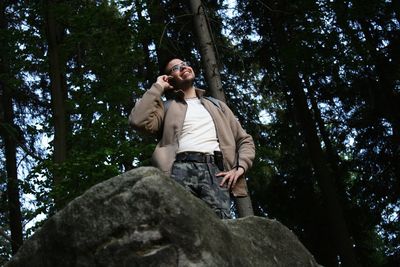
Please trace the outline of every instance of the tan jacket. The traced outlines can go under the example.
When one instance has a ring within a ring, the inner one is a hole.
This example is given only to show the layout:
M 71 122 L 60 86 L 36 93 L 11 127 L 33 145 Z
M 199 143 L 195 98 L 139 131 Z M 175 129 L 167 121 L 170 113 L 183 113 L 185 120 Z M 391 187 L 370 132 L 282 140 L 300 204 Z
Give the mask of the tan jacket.
M 183 93 L 182 91 L 179 100 L 172 100 L 168 109 L 164 115 L 164 105 L 161 96 L 164 92 L 163 88 L 156 82 L 143 96 L 136 104 L 132 110 L 129 119 L 130 124 L 135 128 L 139 130 L 155 134 L 162 130 L 162 135 L 160 140 L 156 147 L 152 157 L 154 165 L 169 175 L 175 158 L 179 139 L 186 113 L 187 105 L 183 98 Z M 213 120 L 215 125 L 220 148 L 223 154 L 225 170 L 230 170 L 239 165 L 243 167 L 246 171 L 252 166 L 252 162 L 255 156 L 255 147 L 252 137 L 244 131 L 240 124 L 232 112 L 225 103 L 220 102 L 221 108 L 217 107 L 214 103 L 202 97 L 204 90 L 196 89 L 196 93 L 200 98 L 201 102 L 210 114 Z M 232 189 L 233 196 L 247 196 L 247 191 L 246 182 L 243 176 L 238 179 L 237 185 Z

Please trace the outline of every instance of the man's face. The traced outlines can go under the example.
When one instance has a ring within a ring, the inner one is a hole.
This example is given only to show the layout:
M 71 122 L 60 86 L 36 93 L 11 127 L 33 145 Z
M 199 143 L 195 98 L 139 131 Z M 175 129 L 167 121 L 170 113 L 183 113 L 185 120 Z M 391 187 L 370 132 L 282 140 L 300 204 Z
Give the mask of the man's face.
M 193 69 L 186 63 L 179 59 L 173 59 L 168 63 L 166 67 L 166 71 L 167 75 L 172 76 L 173 82 L 171 82 L 173 86 L 177 89 L 182 89 L 187 88 L 193 85 L 193 83 L 195 76 Z

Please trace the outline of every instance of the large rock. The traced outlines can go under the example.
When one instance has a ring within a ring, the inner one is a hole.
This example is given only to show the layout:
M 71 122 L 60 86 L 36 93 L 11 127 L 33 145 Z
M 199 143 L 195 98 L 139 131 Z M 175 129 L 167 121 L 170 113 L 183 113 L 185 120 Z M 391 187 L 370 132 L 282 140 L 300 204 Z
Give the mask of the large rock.
M 6 266 L 10 267 L 17 266 L 43 267 L 100 266 L 114 267 L 131 266 L 232 266 L 318 266 L 313 257 L 305 248 L 291 231 L 277 221 L 256 217 L 250 217 L 234 220 L 221 220 L 201 201 L 185 191 L 176 183 L 163 175 L 156 169 L 148 167 L 136 169 L 108 180 L 91 188 L 47 221 L 44 226 L 25 242 L 21 249 Z

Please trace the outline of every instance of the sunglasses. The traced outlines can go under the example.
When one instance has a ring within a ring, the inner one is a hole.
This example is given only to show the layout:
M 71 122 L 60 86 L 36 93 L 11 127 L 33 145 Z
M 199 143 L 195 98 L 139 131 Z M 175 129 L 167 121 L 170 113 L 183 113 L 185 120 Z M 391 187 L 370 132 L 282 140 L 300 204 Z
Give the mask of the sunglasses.
M 185 67 L 191 66 L 188 64 L 190 63 L 184 62 L 179 63 L 181 64 L 177 64 L 173 66 L 172 67 L 170 71 L 170 73 L 177 72 L 175 71 L 180 71 Z

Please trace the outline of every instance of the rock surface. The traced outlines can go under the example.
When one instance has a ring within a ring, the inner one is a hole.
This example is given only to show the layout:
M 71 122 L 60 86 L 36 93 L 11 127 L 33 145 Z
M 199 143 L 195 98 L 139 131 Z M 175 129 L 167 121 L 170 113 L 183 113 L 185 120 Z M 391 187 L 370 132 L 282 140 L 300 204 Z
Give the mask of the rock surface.
M 19 266 L 43 267 L 100 266 L 114 267 L 131 266 L 276 266 L 319 266 L 311 255 L 292 232 L 276 220 L 257 217 L 250 217 L 234 220 L 221 220 L 201 201 L 185 191 L 177 183 L 162 175 L 156 168 L 144 167 L 133 170 L 94 186 L 81 196 L 77 198 L 45 223 L 30 239 L 26 241 L 20 250 L 6 266 L 10 267 Z

